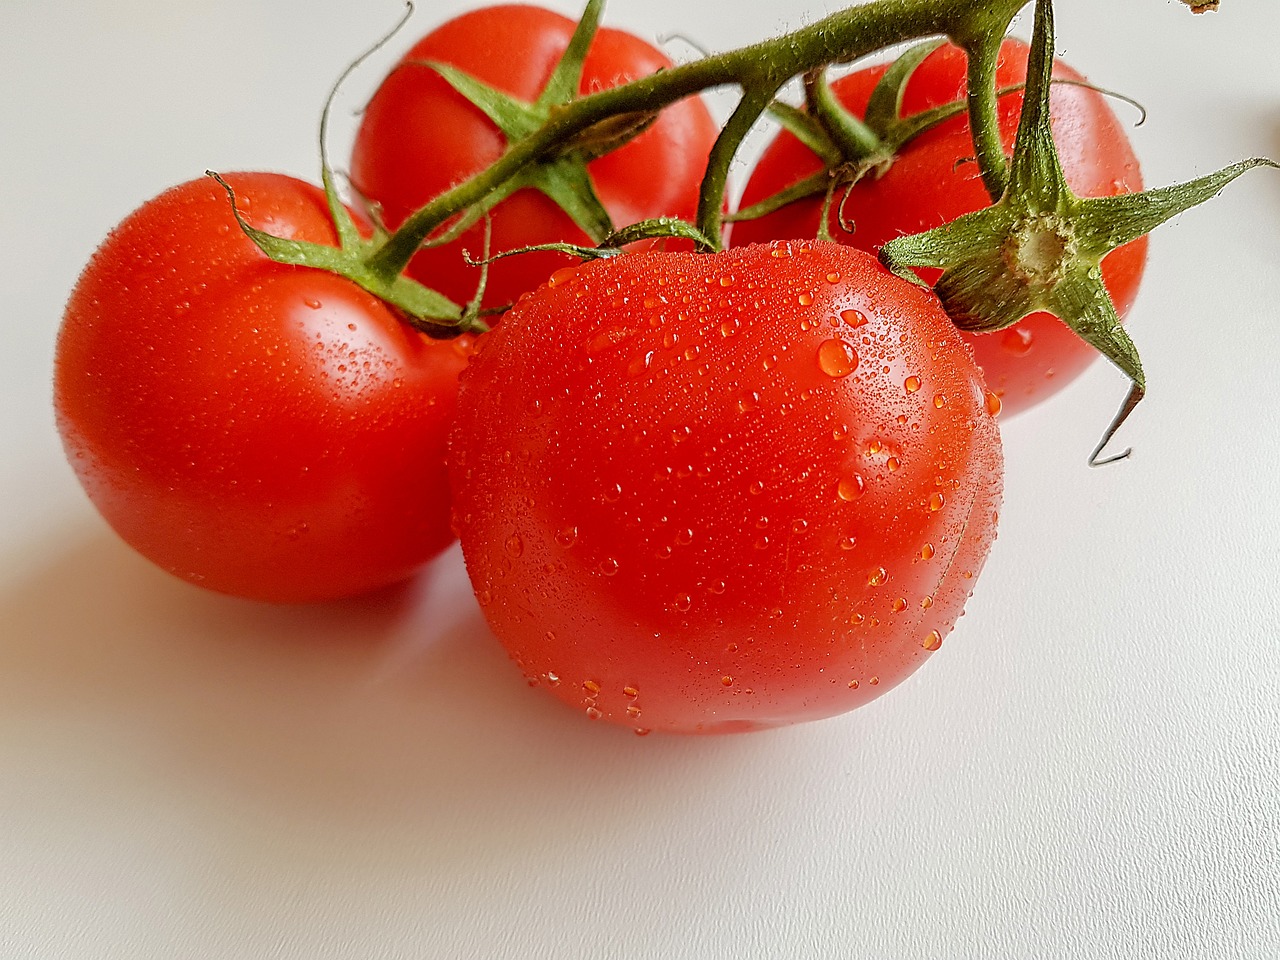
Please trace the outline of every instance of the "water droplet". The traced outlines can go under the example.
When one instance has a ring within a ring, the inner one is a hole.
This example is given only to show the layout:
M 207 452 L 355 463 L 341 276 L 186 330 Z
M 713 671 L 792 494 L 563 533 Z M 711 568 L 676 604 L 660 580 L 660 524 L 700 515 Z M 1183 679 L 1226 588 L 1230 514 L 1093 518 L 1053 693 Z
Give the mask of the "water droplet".
M 792 532 L 796 534 L 802 533 L 808 526 L 807 520 L 803 519 L 795 519 L 791 526 Z
M 623 688 L 623 693 L 626 698 L 634 700 L 639 697 L 639 691 L 636 687 L 628 685 Z
M 693 542 L 693 531 L 687 528 L 680 531 L 676 537 L 676 543 L 683 546 L 686 546 Z
M 612 558 L 607 558 L 600 562 L 599 569 L 600 573 L 605 576 L 612 576 L 617 573 L 620 565 L 616 559 Z
M 650 734 L 651 730 L 647 728 L 640 728 L 638 727 L 634 729 L 635 735 L 640 736 L 646 736 Z
M 921 605 L 922 609 L 928 609 L 932 607 L 934 603 L 934 597 L 926 595 L 921 601 Z
M 859 681 L 855 679 L 849 681 L 848 686 L 851 689 L 858 689 L 859 685 Z
M 505 550 L 507 555 L 514 559 L 522 556 L 524 545 L 522 540 L 518 534 L 509 537 L 505 543 Z
M 707 588 L 708 592 L 714 595 L 722 595 L 726 589 L 726 584 L 722 581 L 715 581 L 708 585 Z
M 935 492 L 930 497 L 928 503 L 929 511 L 936 512 L 942 508 L 945 502 L 944 496 L 939 492 Z
M 940 409 L 944 407 L 946 403 L 946 397 L 942 394 L 936 394 L 933 399 L 933 404 L 936 408 Z
M 1033 346 L 1033 335 L 1031 331 L 1019 326 L 1015 326 L 1007 329 L 1001 336 L 1001 345 L 1003 349 L 1020 356 L 1027 354 Z
M 886 467 L 890 472 L 894 472 L 899 469 L 901 464 L 899 458 L 891 456 L 886 461 Z
M 851 502 L 859 498 L 865 491 L 865 482 L 861 475 L 856 473 L 840 480 L 837 487 L 837 493 L 840 499 Z
M 798 296 L 798 303 L 802 306 L 811 306 L 814 300 L 812 293 L 804 292 Z
M 923 560 L 928 560 L 933 558 L 935 554 L 935 549 L 932 543 L 925 543 L 922 547 L 920 553 L 920 558 Z
M 855 328 L 865 325 L 868 321 L 868 317 L 860 311 L 855 309 L 846 309 L 840 313 L 841 319 L 851 326 Z
M 578 537 L 578 527 L 571 525 L 563 527 L 556 533 L 555 538 L 556 542 L 561 546 L 567 548 L 572 546 L 576 541 Z
M 878 677 L 873 677 L 869 679 L 868 683 L 873 686 L 877 686 L 880 682 Z
M 868 575 L 868 584 L 872 586 L 881 586 L 887 579 L 887 572 L 883 567 L 872 570 Z
M 304 305 L 313 310 L 317 310 L 321 308 L 322 305 L 320 301 L 312 298 L 304 299 Z
M 601 687 L 599 683 L 593 680 L 589 679 L 582 682 L 583 690 L 590 696 L 595 697 L 600 693 Z
M 641 356 L 632 359 L 628 365 L 627 371 L 630 376 L 638 376 L 650 368 L 655 351 L 647 351 Z
M 855 549 L 857 544 L 856 537 L 852 536 L 845 536 L 840 542 L 840 547 L 842 550 L 849 551 Z
M 548 287 L 554 287 L 569 280 L 577 273 L 577 267 L 565 267 L 555 271 L 550 277 L 547 282 Z
M 737 406 L 740 412 L 744 413 L 749 412 L 755 409 L 759 406 L 760 396 L 758 392 L 753 390 L 749 390 L 739 397 Z
M 762 493 L 765 488 L 765 486 L 763 482 L 757 479 L 750 484 L 748 489 L 751 494 L 756 495 Z
M 604 490 L 603 497 L 604 501 L 610 503 L 616 502 L 621 497 L 622 491 L 622 485 L 615 483 Z
M 918 376 L 912 375 L 907 378 L 904 383 L 904 387 L 907 393 L 915 393 L 922 387 L 922 381 Z
M 726 275 L 719 278 L 719 285 L 725 288 L 732 287 L 736 282 L 736 278 L 731 275 Z
M 595 706 L 587 706 L 585 712 L 589 720 L 599 720 L 602 716 L 602 712 Z
M 834 284 L 839 282 L 841 278 L 841 275 L 835 271 L 827 273 L 826 278 L 827 282 Z
M 677 595 L 673 603 L 674 609 L 678 612 L 688 612 L 692 605 L 692 598 L 688 593 L 683 593 Z
M 723 337 L 728 337 L 733 335 L 739 330 L 739 320 L 735 318 L 724 320 L 720 326 L 720 332 Z
M 942 637 L 938 630 L 931 630 L 925 637 L 922 642 L 922 646 L 927 650 L 932 651 L 939 649 L 942 643 Z
M 859 359 L 857 354 L 853 347 L 839 338 L 833 338 L 825 341 L 818 347 L 818 363 L 821 370 L 826 374 L 834 378 L 841 378 L 849 375 L 857 368 Z
M 727 676 L 722 676 L 720 681 L 723 686 L 728 687 L 732 686 L 734 682 L 733 677 L 725 675 Z
M 997 416 L 1001 412 L 1002 406 L 1002 402 L 998 396 L 992 392 L 985 393 L 985 407 L 988 413 L 993 416 Z
M 550 685 L 555 686 L 560 683 L 560 678 L 555 672 L 547 672 L 545 676 L 547 681 Z
M 907 607 L 907 601 L 903 598 L 897 598 L 893 601 L 892 608 L 895 612 L 902 612 Z

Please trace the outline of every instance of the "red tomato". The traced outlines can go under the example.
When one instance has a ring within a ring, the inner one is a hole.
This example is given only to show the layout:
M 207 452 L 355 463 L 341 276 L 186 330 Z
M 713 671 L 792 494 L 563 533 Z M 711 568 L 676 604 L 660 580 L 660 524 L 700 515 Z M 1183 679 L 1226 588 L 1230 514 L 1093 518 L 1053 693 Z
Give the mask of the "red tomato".
M 970 353 L 933 297 L 889 273 L 864 252 L 832 244 L 756 245 L 713 255 L 648 251 L 564 269 L 507 315 L 463 374 L 459 417 L 450 444 L 455 521 L 474 588 L 489 624 L 529 679 L 588 715 L 638 728 L 686 732 L 739 731 L 819 718 L 853 709 L 891 688 L 929 658 L 956 621 L 994 537 L 1003 463 L 993 408 Z
M 431 70 L 412 61 L 434 60 L 450 64 L 527 103 L 537 99 L 568 43 L 575 26 L 572 20 L 533 5 L 497 5 L 473 11 L 447 22 L 418 42 L 386 79 L 366 109 L 353 152 L 351 174 L 358 191 L 380 205 L 384 219 L 392 229 L 434 197 L 493 163 L 503 152 L 507 143 L 492 121 Z M 702 101 L 695 96 L 672 106 L 645 132 L 616 151 L 591 162 L 587 167 L 599 198 L 617 227 L 659 216 L 695 218 L 700 181 L 718 128 Z M 499 205 L 492 217 L 492 251 L 497 252 L 550 242 L 589 243 L 588 238 L 557 205 L 540 192 L 524 188 Z M 644 41 L 623 31 L 601 28 L 586 55 L 580 89 L 585 95 L 669 68 L 671 60 Z M 483 250 L 483 225 L 476 225 L 455 242 L 418 252 L 407 273 L 460 303 L 474 297 L 480 273 L 464 265 L 462 250 L 477 258 Z M 483 303 L 494 307 L 511 303 L 566 263 L 561 254 L 535 253 L 501 260 L 492 266 Z
M 976 165 L 967 117 L 958 116 L 911 140 L 882 177 L 867 176 L 850 191 L 843 215 L 856 226 L 852 233 L 844 231 L 833 212 L 830 227 L 833 238 L 872 252 L 895 236 L 929 229 L 990 204 Z M 1006 413 L 1019 411 L 1051 395 L 1079 375 L 1098 354 L 1052 315 L 1038 312 L 1004 331 L 983 335 L 967 335 L 990 388 L 1002 398 Z M 1052 89 L 1051 110 L 1055 138 L 1068 184 L 1078 196 L 1101 196 L 1142 190 L 1138 163 L 1121 125 L 1100 93 L 1080 86 L 1057 84 Z M 947 44 L 926 58 L 906 86 L 902 111 L 908 114 L 964 98 L 966 57 L 961 49 Z M 816 156 L 785 131 L 767 148 L 743 192 L 742 207 L 756 202 L 822 168 Z M 733 243 L 748 243 L 773 238 L 815 236 L 822 200 L 814 198 L 794 203 L 772 215 L 733 226 Z M 1103 277 L 1120 314 L 1132 305 L 1145 264 L 1146 238 L 1117 249 L 1102 262 Z M 839 100 L 854 114 L 862 116 L 872 89 L 887 67 L 863 69 L 832 84 Z M 1027 45 L 1010 39 L 1003 44 L 996 84 L 998 88 L 1025 82 Z M 1011 151 L 1023 97 L 1020 91 L 1000 99 L 1000 125 L 1006 148 Z M 1057 78 L 1081 80 L 1080 74 L 1060 62 L 1054 67 Z
M 115 229 L 92 258 L 71 295 L 57 343 L 54 406 L 66 451 L 88 495 L 112 527 L 143 555 L 186 580 L 223 592 L 272 601 L 311 601 L 353 594 L 403 579 L 450 542 L 443 452 L 467 345 L 432 341 L 399 320 L 381 301 L 334 274 L 270 262 L 237 227 L 225 192 L 209 178 L 181 185 L 144 204 Z M 251 225 L 281 236 L 329 245 L 337 242 L 320 190 L 278 174 L 238 174 L 228 178 Z

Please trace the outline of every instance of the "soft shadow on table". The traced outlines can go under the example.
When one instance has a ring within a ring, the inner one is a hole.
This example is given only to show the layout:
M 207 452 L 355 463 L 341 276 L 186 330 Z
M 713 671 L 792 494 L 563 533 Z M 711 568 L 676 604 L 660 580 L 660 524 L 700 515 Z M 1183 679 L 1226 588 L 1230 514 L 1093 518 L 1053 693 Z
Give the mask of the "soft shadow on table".
M 0 592 L 0 744 L 15 744 L 46 789 L 103 791 L 126 807 L 194 820 L 202 834 L 225 834 L 237 843 L 258 835 L 271 845 L 294 842 L 298 856 L 314 857 L 316 844 L 365 849 L 369 858 L 459 863 L 487 850 L 491 856 L 582 840 L 584 820 L 603 836 L 642 834 L 698 805 L 719 803 L 738 773 L 765 762 L 785 777 L 792 731 L 725 738 L 643 737 L 590 722 L 525 684 L 485 626 L 470 593 L 459 554 L 451 551 L 407 586 L 352 602 L 290 608 L 256 604 L 205 593 L 157 571 L 102 533 L 72 541 L 49 564 Z

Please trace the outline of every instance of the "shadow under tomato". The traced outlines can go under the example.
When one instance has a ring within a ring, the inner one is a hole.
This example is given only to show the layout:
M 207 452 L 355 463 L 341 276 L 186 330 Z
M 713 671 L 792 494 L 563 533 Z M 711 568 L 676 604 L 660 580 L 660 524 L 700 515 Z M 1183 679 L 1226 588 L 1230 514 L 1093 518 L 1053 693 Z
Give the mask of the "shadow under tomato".
M 157 571 L 112 538 L 101 535 L 74 543 L 50 564 L 0 593 L 0 721 L 20 771 L 26 763 L 36 791 L 55 765 L 58 791 L 119 792 L 127 816 L 179 811 L 199 837 L 244 869 L 290 873 L 320 857 L 358 848 L 372 869 L 506 870 L 550 856 L 580 856 L 581 844 L 645 836 L 700 805 L 725 805 L 737 776 L 759 766 L 762 779 L 795 776 L 791 731 L 721 738 L 637 737 L 630 731 L 592 723 L 527 685 L 483 624 L 457 550 L 446 553 L 411 584 L 353 602 L 281 608 L 208 594 Z

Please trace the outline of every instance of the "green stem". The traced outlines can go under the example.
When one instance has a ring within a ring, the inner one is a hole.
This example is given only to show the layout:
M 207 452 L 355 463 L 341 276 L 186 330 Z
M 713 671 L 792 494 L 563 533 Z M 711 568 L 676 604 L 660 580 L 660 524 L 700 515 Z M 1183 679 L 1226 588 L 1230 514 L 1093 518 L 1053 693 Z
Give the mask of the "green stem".
M 998 201 L 1008 186 L 1008 165 L 999 128 L 998 99 L 995 83 L 998 56 L 1003 37 L 998 34 L 993 36 L 984 35 L 965 48 L 968 57 L 967 80 L 967 96 L 971 130 L 977 159 L 983 182 L 992 201 Z
M 810 113 L 821 125 L 823 129 L 840 150 L 843 159 L 849 161 L 861 160 L 882 152 L 885 144 L 866 124 L 844 109 L 835 96 L 825 78 L 825 69 L 820 68 L 806 73 L 804 80 L 806 103 Z
M 1023 4 L 977 4 L 961 17 L 951 36 L 956 43 L 964 48 L 968 57 L 967 82 L 970 123 L 976 154 L 984 184 L 993 202 L 1002 197 L 1008 185 L 1008 165 L 1000 135 L 995 80 L 1000 47 L 1014 17 Z
M 728 175 L 733 158 L 742 141 L 759 118 L 768 108 L 778 90 L 761 91 L 748 89 L 719 134 L 711 151 L 700 191 L 698 214 L 698 226 L 701 232 L 716 245 L 714 249 L 720 249 L 724 212 L 724 201 Z
M 793 33 L 674 67 L 574 101 L 554 111 L 546 124 L 512 146 L 490 167 L 438 197 L 410 216 L 370 260 L 370 267 L 386 276 L 400 273 L 424 241 L 444 223 L 487 196 L 527 166 L 552 153 L 558 145 L 594 125 L 621 114 L 658 110 L 713 87 L 738 85 L 747 104 L 738 110 L 739 126 L 759 115 L 754 107 L 793 77 L 829 63 L 847 63 L 885 47 L 928 36 L 947 35 L 969 46 L 993 28 L 997 38 L 1026 0 L 876 0 L 832 14 Z M 723 198 L 723 186 L 717 187 L 718 169 L 705 180 L 701 225 L 720 224 L 720 208 L 708 209 L 716 192 Z M 727 165 L 738 142 L 722 136 L 723 147 L 714 163 Z

